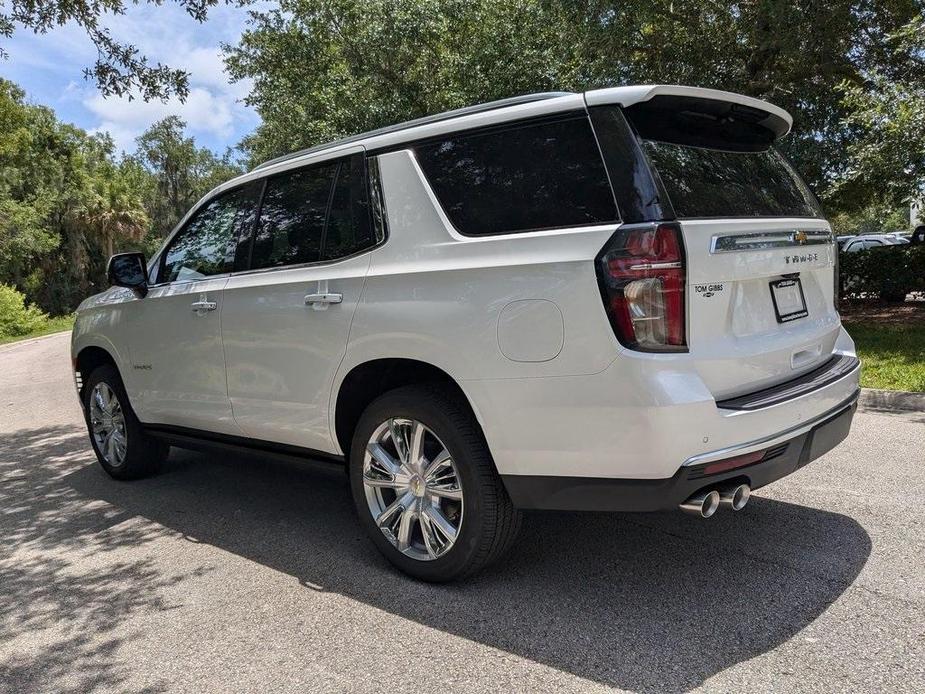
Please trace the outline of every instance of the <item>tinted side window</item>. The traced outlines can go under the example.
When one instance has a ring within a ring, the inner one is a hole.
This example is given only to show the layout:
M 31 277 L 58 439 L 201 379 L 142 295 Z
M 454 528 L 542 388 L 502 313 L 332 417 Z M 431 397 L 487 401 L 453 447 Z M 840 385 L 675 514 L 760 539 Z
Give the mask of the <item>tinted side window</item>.
M 615 106 L 603 106 L 589 109 L 590 118 L 599 143 L 614 192 L 621 219 L 625 223 L 637 223 L 671 219 L 675 217 L 668 198 L 645 156 L 640 143 L 620 108 Z
M 256 269 L 314 262 L 320 260 L 326 213 L 337 167 L 336 161 L 273 176 L 267 180 L 253 247 L 251 268 Z
M 537 229 L 606 223 L 617 220 L 617 212 L 604 165 L 587 117 L 583 116 L 551 121 L 525 123 L 485 132 L 463 133 L 442 140 L 424 143 L 415 147 L 415 154 L 443 208 L 457 229 L 464 234 L 477 235 L 504 233 Z
M 323 245 L 323 259 L 330 260 L 348 256 L 375 244 L 372 228 L 365 168 L 365 155 L 359 154 L 342 161 L 338 170 Z
M 253 223 L 256 199 L 255 186 L 248 186 L 228 192 L 214 199 L 200 209 L 174 238 L 164 254 L 163 268 L 158 277 L 158 282 L 168 282 L 198 279 L 231 271 L 233 265 L 238 239 L 247 235 Z

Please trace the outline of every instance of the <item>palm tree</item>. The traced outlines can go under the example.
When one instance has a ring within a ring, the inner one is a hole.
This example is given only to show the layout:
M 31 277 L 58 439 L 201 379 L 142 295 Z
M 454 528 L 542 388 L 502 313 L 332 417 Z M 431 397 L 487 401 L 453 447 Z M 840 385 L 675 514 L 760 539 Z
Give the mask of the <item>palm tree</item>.
M 116 242 L 141 241 L 148 230 L 149 220 L 139 197 L 119 176 L 100 177 L 95 181 L 90 199 L 82 211 L 81 217 L 88 226 L 95 231 L 97 238 L 104 244 L 107 258 L 114 253 Z

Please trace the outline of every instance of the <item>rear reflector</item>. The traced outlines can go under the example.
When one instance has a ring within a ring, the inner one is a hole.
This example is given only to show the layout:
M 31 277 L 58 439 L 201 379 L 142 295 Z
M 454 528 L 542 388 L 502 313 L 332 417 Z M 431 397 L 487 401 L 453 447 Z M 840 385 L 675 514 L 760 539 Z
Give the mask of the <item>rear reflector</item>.
M 703 470 L 703 475 L 711 475 L 752 464 L 761 460 L 765 457 L 766 450 L 762 450 L 725 459 L 706 465 Z
M 680 227 L 676 224 L 662 224 L 619 230 L 609 241 L 597 258 L 597 272 L 606 311 L 618 340 L 626 347 L 642 351 L 686 351 L 685 312 L 685 260 Z

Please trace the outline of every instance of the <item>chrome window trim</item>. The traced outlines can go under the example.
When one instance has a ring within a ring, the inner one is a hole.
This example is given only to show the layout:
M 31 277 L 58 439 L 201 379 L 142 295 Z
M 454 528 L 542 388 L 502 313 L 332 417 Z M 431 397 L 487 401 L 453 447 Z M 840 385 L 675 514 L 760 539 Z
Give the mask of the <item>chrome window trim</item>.
M 228 272 L 199 278 L 191 278 L 180 280 L 175 280 L 171 282 L 166 282 L 151 284 L 148 285 L 149 290 L 152 289 L 169 286 L 176 286 L 201 282 L 211 280 L 217 280 L 230 277 L 233 273 Z
M 173 281 L 149 285 L 149 289 L 166 286 L 193 283 L 210 280 L 243 276 L 298 269 L 306 269 L 332 265 L 350 260 L 371 252 L 381 247 L 387 242 L 389 237 L 385 236 L 382 240 L 375 245 L 365 248 L 350 255 L 334 259 L 305 263 L 244 270 L 213 275 L 207 277 Z
M 809 230 L 789 229 L 764 232 L 754 232 L 739 234 L 717 234 L 711 238 L 710 253 L 715 254 L 729 252 L 753 251 L 780 248 L 787 248 L 817 245 L 834 245 L 834 237 L 831 231 L 817 230 Z
M 335 259 L 296 264 L 244 270 L 228 273 L 228 277 L 234 277 L 297 269 L 306 269 L 332 265 L 354 259 L 377 249 L 384 245 L 387 239 L 384 239 L 373 246 L 368 247 L 347 256 L 340 257 Z

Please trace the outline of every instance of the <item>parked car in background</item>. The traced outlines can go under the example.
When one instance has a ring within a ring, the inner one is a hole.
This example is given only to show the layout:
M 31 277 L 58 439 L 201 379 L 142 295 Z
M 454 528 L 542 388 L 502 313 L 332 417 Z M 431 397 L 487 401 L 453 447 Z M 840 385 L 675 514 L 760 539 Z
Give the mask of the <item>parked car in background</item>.
M 841 245 L 841 251 L 851 253 L 874 248 L 897 245 L 901 245 L 909 243 L 909 241 L 889 234 L 864 234 L 846 239 Z
M 842 296 L 852 296 L 856 298 L 877 298 L 890 302 L 904 302 L 910 292 L 917 291 L 921 285 L 922 275 L 921 269 L 916 270 L 916 258 L 903 250 L 911 245 L 909 240 L 897 232 L 883 234 L 863 234 L 847 240 L 841 245 L 840 282 Z M 871 254 L 859 252 L 876 250 Z
M 890 232 L 883 232 L 882 235 L 890 238 L 899 243 L 908 243 L 910 236 L 910 232 L 900 231 L 892 231 Z
M 517 534 L 522 509 L 637 511 L 679 509 L 700 517 L 745 507 L 750 491 L 793 473 L 847 437 L 859 393 L 859 361 L 834 305 L 836 248 L 830 227 L 809 188 L 772 145 L 790 131 L 791 116 L 769 103 L 732 93 L 676 86 L 632 86 L 592 91 L 533 95 L 472 107 L 374 131 L 273 160 L 213 190 L 189 212 L 149 263 L 139 253 L 115 255 L 109 264 L 110 289 L 81 303 L 71 341 L 75 379 L 93 448 L 104 470 L 119 480 L 147 474 L 172 445 L 325 457 L 346 466 L 359 520 L 378 549 L 402 571 L 433 582 L 465 577 L 503 555 Z

